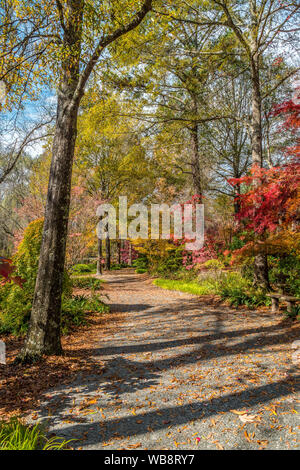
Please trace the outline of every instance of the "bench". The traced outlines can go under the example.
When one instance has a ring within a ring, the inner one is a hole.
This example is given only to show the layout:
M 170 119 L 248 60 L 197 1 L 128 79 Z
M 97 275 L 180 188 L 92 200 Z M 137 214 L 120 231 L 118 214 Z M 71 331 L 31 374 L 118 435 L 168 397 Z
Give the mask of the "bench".
M 287 306 L 287 310 L 290 314 L 292 311 L 293 307 L 296 303 L 300 301 L 300 299 L 296 297 L 281 294 L 277 293 L 270 293 L 266 295 L 271 298 L 272 305 L 271 308 L 272 313 L 274 313 L 278 312 L 279 308 L 279 301 L 281 301 L 286 302 Z

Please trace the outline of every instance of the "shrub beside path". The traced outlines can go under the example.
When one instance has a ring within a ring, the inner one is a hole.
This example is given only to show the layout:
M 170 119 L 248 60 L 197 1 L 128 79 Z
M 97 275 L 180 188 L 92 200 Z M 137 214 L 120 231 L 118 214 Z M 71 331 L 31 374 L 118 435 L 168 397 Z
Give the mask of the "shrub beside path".
M 225 306 L 210 303 L 190 294 L 163 290 L 152 285 L 152 281 L 145 275 L 136 275 L 133 270 L 122 270 L 103 275 L 106 282 L 105 292 L 112 311 L 122 315 L 120 327 L 110 335 L 100 338 L 86 353 L 95 360 L 105 364 L 104 373 L 78 377 L 72 385 L 56 387 L 48 392 L 36 417 L 49 422 L 51 432 L 67 439 L 75 439 L 73 448 L 92 449 L 279 449 L 296 449 L 299 435 L 299 371 L 293 363 L 291 343 L 300 336 L 298 326 L 266 311 L 235 310 Z

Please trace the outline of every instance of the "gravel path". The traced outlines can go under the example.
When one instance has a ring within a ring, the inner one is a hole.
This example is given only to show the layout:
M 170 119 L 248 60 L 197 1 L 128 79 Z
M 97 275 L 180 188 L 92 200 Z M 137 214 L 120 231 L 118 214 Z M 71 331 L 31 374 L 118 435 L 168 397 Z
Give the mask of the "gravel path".
M 73 448 L 92 449 L 186 449 L 295 449 L 299 435 L 299 374 L 291 360 L 291 343 L 300 336 L 296 325 L 292 326 L 268 312 L 236 311 L 222 305 L 218 306 L 202 301 L 198 297 L 183 293 L 163 290 L 154 286 L 147 277 L 134 274 L 130 269 L 105 275 L 107 300 L 112 310 L 125 314 L 119 329 L 112 337 L 101 339 L 90 352 L 91 356 L 105 361 L 105 372 L 101 375 L 80 378 L 70 386 L 52 389 L 47 394 L 38 416 L 50 422 L 51 432 L 69 439 L 76 438 Z

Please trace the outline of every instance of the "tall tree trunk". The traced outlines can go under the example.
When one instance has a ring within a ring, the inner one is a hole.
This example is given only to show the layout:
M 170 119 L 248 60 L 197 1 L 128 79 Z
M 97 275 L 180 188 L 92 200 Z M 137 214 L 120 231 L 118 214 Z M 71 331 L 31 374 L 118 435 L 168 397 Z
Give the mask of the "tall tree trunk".
M 61 49 L 61 70 L 58 94 L 57 115 L 46 207 L 41 250 L 29 330 L 25 346 L 19 358 L 24 361 L 30 361 L 44 354 L 61 354 L 60 327 L 60 319 L 61 301 L 68 223 L 72 169 L 77 129 L 77 117 L 80 102 L 84 91 L 84 87 L 104 49 L 120 37 L 135 29 L 143 20 L 152 7 L 152 0 L 144 0 L 139 10 L 135 13 L 127 24 L 122 24 L 113 31 L 103 35 L 86 64 L 82 61 L 83 69 L 80 73 L 84 0 L 67 0 L 63 2 L 56 2 L 60 23 L 59 27 L 63 32 L 63 43 Z
M 107 236 L 105 243 L 106 252 L 105 267 L 106 270 L 110 270 L 111 268 L 111 245 L 109 236 Z
M 25 345 L 19 359 L 25 361 L 30 361 L 44 354 L 60 355 L 62 351 L 60 335 L 60 321 L 61 303 L 69 212 L 72 168 L 77 130 L 77 116 L 81 95 L 75 101 L 74 96 L 79 77 L 79 66 L 83 5 L 82 0 L 68 0 L 68 16 L 64 40 L 64 50 L 69 52 L 62 61 L 61 68 L 62 72 L 59 87 L 55 133 L 53 142 L 52 157 L 41 248 L 29 330 Z
M 192 150 L 191 167 L 193 183 L 193 188 L 196 194 L 199 195 L 202 201 L 203 186 L 202 181 L 202 177 L 200 165 L 200 156 L 199 133 L 198 124 L 196 121 L 192 123 L 190 129 L 192 141 Z M 193 93 L 191 93 L 193 111 L 196 118 L 198 115 L 198 107 L 197 96 Z
M 117 253 L 118 259 L 117 261 L 120 266 L 121 264 L 121 240 L 117 240 Z
M 263 163 L 262 154 L 262 133 L 261 110 L 261 97 L 260 86 L 259 67 L 259 63 L 258 58 L 254 55 L 251 66 L 252 84 L 252 113 L 251 128 L 252 150 L 252 165 L 261 168 Z
M 261 168 L 263 164 L 262 142 L 261 101 L 259 67 L 259 59 L 257 52 L 253 52 L 251 64 L 252 92 L 252 119 L 251 126 L 252 148 L 252 161 L 253 167 L 257 167 Z M 255 256 L 254 265 L 254 284 L 259 287 L 266 289 L 270 288 L 268 269 L 268 261 L 266 253 L 260 253 Z M 259 179 L 253 184 L 257 185 L 261 184 Z
M 202 179 L 200 165 L 200 153 L 199 144 L 198 125 L 197 123 L 193 124 L 191 129 L 192 145 L 192 159 L 191 163 L 193 183 L 193 187 L 196 194 L 202 196 L 203 189 L 202 184 Z
M 54 142 L 47 201 L 38 271 L 31 315 L 30 327 L 23 355 L 28 356 L 38 356 L 42 354 L 61 354 L 60 329 L 60 318 L 62 287 L 64 267 L 70 198 L 72 167 L 76 134 L 77 116 L 77 109 L 72 106 L 71 111 L 66 111 L 70 103 L 61 97 L 58 104 L 58 112 Z
M 98 243 L 97 245 L 98 251 L 97 268 L 97 275 L 101 275 L 103 270 L 102 261 L 102 239 L 98 239 Z
M 237 184 L 235 190 L 236 188 L 236 194 L 234 202 L 234 213 L 237 214 L 240 212 L 241 206 L 240 200 L 239 195 L 240 197 L 241 191 L 240 184 Z

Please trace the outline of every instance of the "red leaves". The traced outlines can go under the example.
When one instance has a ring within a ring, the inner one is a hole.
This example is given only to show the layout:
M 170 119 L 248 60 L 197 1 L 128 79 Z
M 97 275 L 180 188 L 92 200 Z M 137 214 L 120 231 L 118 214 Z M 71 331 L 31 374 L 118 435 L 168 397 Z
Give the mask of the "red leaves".
M 277 116 L 283 114 L 287 115 L 286 119 L 283 125 L 284 128 L 289 129 L 296 129 L 300 127 L 300 104 L 296 104 L 298 100 L 294 98 L 293 100 L 287 101 L 275 106 L 271 114 L 274 116 Z M 299 94 L 299 88 L 298 90 L 298 96 Z
M 300 146 L 298 141 L 296 146 L 288 148 L 285 153 L 293 158 L 283 166 L 266 169 L 254 166 L 249 175 L 242 178 L 229 180 L 230 184 L 239 188 L 246 189 L 245 193 L 238 196 L 240 210 L 236 217 L 242 227 L 248 231 L 248 241 L 240 250 L 235 250 L 232 263 L 236 258 L 259 249 L 259 241 L 272 241 L 278 234 L 289 243 L 290 247 L 295 247 L 296 235 L 299 231 L 300 211 Z M 300 125 L 300 106 L 298 97 L 299 93 L 299 88 L 291 101 L 287 101 L 275 107 L 272 113 L 273 116 L 284 114 L 286 118 L 283 127 L 295 131 Z M 253 233 L 264 237 L 253 237 Z
M 13 267 L 11 264 L 11 260 L 6 258 L 0 257 L 0 263 L 1 261 L 0 268 L 0 275 L 1 275 L 7 279 L 9 278 L 14 268 Z
M 246 193 L 239 196 L 240 204 L 240 210 L 236 218 L 245 225 L 248 230 L 252 230 L 260 234 L 267 232 L 274 232 L 279 226 L 286 226 L 296 221 L 299 217 L 297 200 L 299 200 L 300 172 L 300 162 L 295 161 L 280 168 L 276 167 L 269 170 L 256 168 L 252 170 L 250 175 L 239 179 L 237 183 L 242 184 L 251 185 L 251 189 Z M 260 183 L 259 186 L 255 185 L 258 179 Z M 237 181 L 230 181 L 234 186 Z
M 19 276 L 12 276 L 13 272 L 15 268 L 12 264 L 12 260 L 6 258 L 0 257 L 0 276 L 4 277 L 4 279 L 0 284 L 4 284 L 12 281 L 19 285 L 21 287 L 23 287 L 23 283 L 26 282 Z

